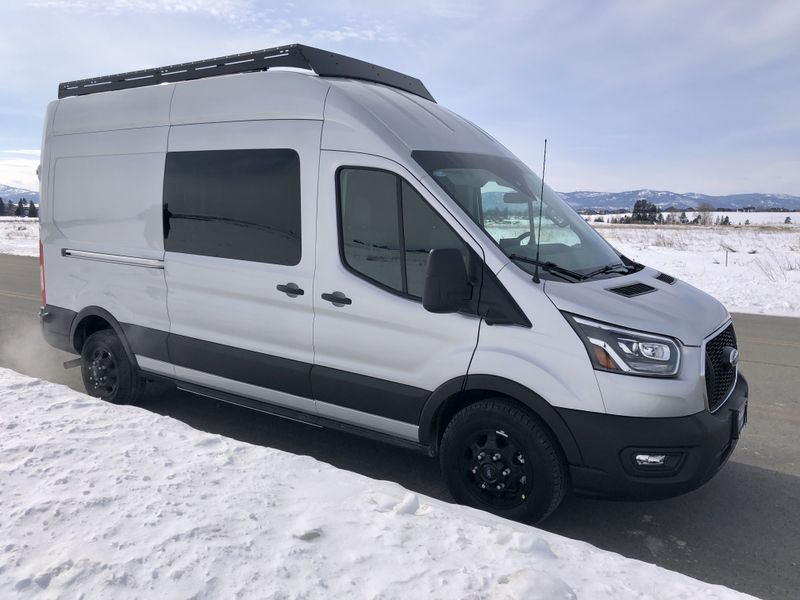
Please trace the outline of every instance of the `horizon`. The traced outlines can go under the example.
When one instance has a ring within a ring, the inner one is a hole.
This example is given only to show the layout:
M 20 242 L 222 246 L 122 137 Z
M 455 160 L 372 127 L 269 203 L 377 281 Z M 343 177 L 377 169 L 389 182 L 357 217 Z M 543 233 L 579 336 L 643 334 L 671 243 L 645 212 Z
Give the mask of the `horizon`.
M 0 5 L 0 21 L 13 24 L 0 39 L 0 80 L 5 84 L 0 104 L 0 183 L 35 191 L 42 121 L 47 103 L 55 98 L 59 82 L 201 59 L 299 42 L 359 58 L 421 78 L 438 102 L 480 126 L 537 171 L 544 137 L 549 138 L 547 181 L 555 190 L 618 193 L 614 191 L 691 189 L 693 193 L 715 196 L 755 193 L 800 196 L 800 118 L 795 107 L 800 90 L 800 3 L 785 1 L 759 3 L 737 0 L 728 3 L 677 1 L 632 2 L 511 2 L 490 9 L 481 4 L 445 1 L 431 5 L 414 0 L 401 6 L 376 5 L 346 0 L 307 3 L 301 15 L 293 4 L 269 5 L 259 0 L 11 0 Z M 37 31 L 37 44 L 29 45 L 30 31 Z

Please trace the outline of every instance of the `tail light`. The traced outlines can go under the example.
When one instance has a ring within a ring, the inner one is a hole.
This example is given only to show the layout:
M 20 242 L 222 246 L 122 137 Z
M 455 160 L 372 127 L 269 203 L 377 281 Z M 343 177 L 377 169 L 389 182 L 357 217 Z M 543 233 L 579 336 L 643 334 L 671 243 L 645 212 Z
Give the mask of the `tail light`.
M 46 306 L 46 289 L 45 280 L 44 265 L 43 246 L 41 240 L 39 242 L 39 252 L 40 274 L 40 278 L 42 301 L 42 306 Z

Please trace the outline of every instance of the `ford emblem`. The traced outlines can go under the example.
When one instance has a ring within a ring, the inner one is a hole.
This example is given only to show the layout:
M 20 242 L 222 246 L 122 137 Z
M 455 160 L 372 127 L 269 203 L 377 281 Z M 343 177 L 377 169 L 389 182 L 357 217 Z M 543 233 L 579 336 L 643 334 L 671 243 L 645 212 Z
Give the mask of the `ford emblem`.
M 739 354 L 737 349 L 731 346 L 727 346 L 723 348 L 723 360 L 726 365 L 732 368 L 736 367 L 738 363 L 739 359 Z

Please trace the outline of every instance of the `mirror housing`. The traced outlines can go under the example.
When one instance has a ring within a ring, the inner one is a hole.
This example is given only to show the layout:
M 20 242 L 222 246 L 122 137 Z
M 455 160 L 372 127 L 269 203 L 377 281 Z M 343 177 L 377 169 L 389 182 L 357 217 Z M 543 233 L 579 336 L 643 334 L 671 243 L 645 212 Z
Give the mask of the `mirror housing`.
M 431 313 L 453 313 L 465 308 L 471 297 L 471 288 L 463 257 L 460 251 L 454 248 L 432 249 L 428 256 L 423 295 L 423 307 Z

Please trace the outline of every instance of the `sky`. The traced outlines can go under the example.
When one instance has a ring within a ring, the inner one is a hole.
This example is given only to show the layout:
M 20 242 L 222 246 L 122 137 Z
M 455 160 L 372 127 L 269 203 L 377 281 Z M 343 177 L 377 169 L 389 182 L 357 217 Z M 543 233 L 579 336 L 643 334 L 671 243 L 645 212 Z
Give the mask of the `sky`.
M 0 5 L 0 184 L 38 190 L 36 178 L 43 117 L 47 103 L 56 98 L 58 82 L 242 52 L 298 42 L 346 54 L 421 78 L 438 102 L 480 125 L 539 173 L 543 139 L 548 138 L 547 182 L 559 191 L 619 191 L 643 188 L 712 194 L 759 192 L 800 195 L 800 2 L 793 0 L 553 0 L 454 2 L 449 0 L 264 2 L 257 0 L 1 0 Z

